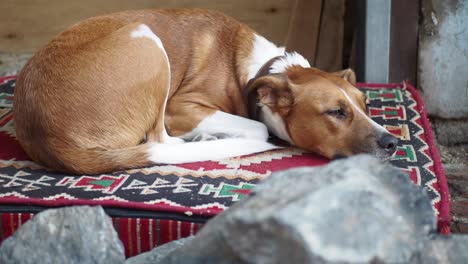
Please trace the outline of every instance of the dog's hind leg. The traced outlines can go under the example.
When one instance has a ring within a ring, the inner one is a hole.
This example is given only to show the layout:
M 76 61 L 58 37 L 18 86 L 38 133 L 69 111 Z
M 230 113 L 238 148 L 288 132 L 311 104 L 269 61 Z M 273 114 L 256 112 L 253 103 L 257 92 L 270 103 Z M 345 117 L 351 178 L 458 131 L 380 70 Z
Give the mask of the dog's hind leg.
M 146 38 L 154 41 L 156 45 L 160 48 L 164 55 L 168 67 L 167 88 L 164 92 L 166 92 L 164 102 L 162 106 L 158 120 L 155 124 L 155 127 L 149 131 L 146 135 L 146 141 L 153 141 L 165 143 L 181 143 L 185 140 L 175 137 L 171 137 L 167 132 L 164 121 L 165 114 L 168 98 L 170 91 L 170 79 L 171 81 L 170 72 L 170 65 L 168 57 L 162 42 L 158 36 L 153 33 L 149 27 L 144 24 L 140 24 L 138 28 L 131 32 L 131 38 Z

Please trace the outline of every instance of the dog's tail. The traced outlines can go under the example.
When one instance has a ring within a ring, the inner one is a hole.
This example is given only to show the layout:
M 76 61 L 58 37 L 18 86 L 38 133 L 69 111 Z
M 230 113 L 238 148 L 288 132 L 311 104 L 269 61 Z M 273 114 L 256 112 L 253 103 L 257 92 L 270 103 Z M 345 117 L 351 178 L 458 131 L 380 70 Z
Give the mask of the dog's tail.
M 126 169 L 149 166 L 153 164 L 175 164 L 220 159 L 245 155 L 256 153 L 279 148 L 279 147 L 264 141 L 236 138 L 208 141 L 166 144 L 165 143 L 147 143 L 130 147 L 118 149 L 73 149 L 68 148 L 65 152 L 60 153 L 60 160 L 54 164 L 45 164 L 53 168 L 63 171 L 71 172 L 79 174 L 95 174 Z

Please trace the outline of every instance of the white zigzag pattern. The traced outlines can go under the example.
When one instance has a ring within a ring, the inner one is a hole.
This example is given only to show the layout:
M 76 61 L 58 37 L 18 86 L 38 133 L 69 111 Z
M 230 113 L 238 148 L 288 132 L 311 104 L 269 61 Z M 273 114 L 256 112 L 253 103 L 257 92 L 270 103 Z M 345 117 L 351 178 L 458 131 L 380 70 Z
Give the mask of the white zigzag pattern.
M 16 138 L 16 132 L 14 126 L 13 119 L 9 121 L 4 125 L 0 127 L 0 132 L 4 132 L 8 135 L 12 137 Z
M 9 196 L 13 196 L 17 198 L 29 198 L 29 197 L 14 191 L 13 192 L 1 193 L 0 194 L 0 198 L 1 198 Z
M 107 196 L 91 199 L 94 200 L 102 201 L 111 200 L 115 200 L 121 202 L 129 202 L 129 201 L 120 197 L 114 196 L 116 195 L 110 195 L 112 196 Z
M 423 168 L 429 173 L 434 176 L 435 176 L 435 173 L 429 168 L 434 165 L 434 163 L 432 159 L 426 152 L 429 148 L 428 144 L 420 137 L 423 133 L 424 135 L 424 130 L 422 130 L 414 134 L 415 135 L 414 138 L 416 138 L 420 141 L 423 146 L 421 146 L 418 150 L 418 152 L 425 156 L 425 157 L 430 161 L 423 165 Z
M 21 168 L 21 169 L 26 168 L 35 169 L 39 169 L 43 168 L 39 165 L 31 161 L 18 161 L 14 159 L 9 159 L 11 160 L 0 160 L 0 167 L 5 167 L 12 166 L 18 169 Z
M 436 196 L 435 198 L 431 200 L 432 207 L 436 215 L 440 215 L 439 214 L 438 210 L 436 210 L 435 205 L 436 203 L 441 201 L 441 196 L 439 192 L 431 185 L 436 182 L 437 182 L 437 178 L 435 178 L 425 183 L 425 188 L 431 190 L 434 194 L 435 192 Z
M 190 207 L 193 209 L 208 209 L 212 208 L 217 207 L 224 210 L 228 208 L 229 207 L 225 207 L 227 206 L 214 202 L 216 203 L 212 203 L 201 205 L 197 205 L 199 206 Z
M 244 166 L 248 166 L 252 164 L 259 164 L 263 162 L 270 162 L 274 160 L 279 160 L 283 158 L 290 158 L 296 155 L 300 155 L 306 152 L 297 148 L 288 148 L 283 150 L 275 150 L 266 152 L 252 156 L 246 157 L 239 157 L 226 159 L 217 161 L 221 164 L 225 165 L 229 168 L 235 169 Z
M 61 194 L 57 194 L 52 196 L 44 197 L 43 200 L 54 200 L 60 198 L 64 198 L 68 200 L 76 200 L 77 198 L 73 196 L 66 193 L 59 193 Z
M 427 155 L 425 151 L 429 149 L 429 148 L 428 144 L 420 137 L 425 133 L 424 128 L 419 125 L 416 121 L 417 119 L 422 118 L 416 109 L 416 105 L 417 105 L 416 101 L 407 95 L 409 99 L 412 103 L 410 104 L 408 108 L 412 110 L 415 114 L 415 115 L 410 121 L 420 129 L 418 132 L 414 133 L 414 138 L 416 138 L 423 146 L 418 149 L 418 152 L 425 156 L 429 161 L 429 162 L 423 165 L 423 168 L 429 173 L 434 176 L 436 175 L 428 168 L 434 165 L 433 161 L 431 157 Z M 408 91 L 405 92 L 409 93 Z
M 226 206 L 216 202 L 212 203 L 195 206 L 188 207 L 190 208 L 194 210 L 205 209 L 209 209 L 218 208 L 224 210 L 228 208 Z M 174 202 L 165 198 L 161 198 L 163 199 L 158 199 L 144 202 L 145 204 L 149 204 L 151 205 L 163 203 L 171 206 L 182 207 L 187 207 L 187 206 Z
M 186 207 L 182 205 L 172 201 L 165 198 L 160 198 L 162 199 L 158 199 L 149 201 L 146 201 L 143 203 L 153 205 L 155 204 L 162 203 L 172 206 L 184 207 Z
M 413 124 L 419 128 L 419 131 L 415 133 L 413 138 L 416 138 L 423 146 L 418 149 L 418 152 L 424 155 L 429 161 L 429 162 L 423 165 L 423 168 L 429 173 L 435 177 L 424 184 L 428 191 L 433 193 L 437 196 L 431 200 L 432 207 L 437 216 L 439 213 L 435 208 L 435 204 L 441 200 L 441 196 L 438 190 L 437 190 L 431 185 L 439 180 L 435 176 L 435 174 L 428 168 L 434 164 L 434 163 L 431 157 L 430 157 L 424 152 L 429 148 L 428 144 L 420 136 L 424 134 L 424 128 L 417 123 L 416 120 L 422 118 L 421 114 L 416 110 L 417 103 L 412 97 L 410 92 L 406 88 L 406 84 L 405 82 L 403 88 L 406 97 L 410 103 L 407 107 L 416 115 L 409 121 Z
M 226 159 L 214 161 L 222 165 L 226 165 L 227 169 L 220 169 L 206 170 L 201 168 L 194 170 L 172 165 L 161 165 L 140 169 L 126 171 L 129 173 L 141 172 L 147 175 L 153 173 L 157 173 L 163 176 L 171 175 L 184 176 L 188 174 L 194 177 L 198 177 L 207 176 L 211 178 L 217 178 L 221 177 L 231 179 L 239 178 L 245 180 L 262 179 L 272 174 L 269 170 L 264 173 L 260 173 L 242 169 L 238 169 L 242 166 L 248 166 L 252 164 L 259 164 L 263 162 L 270 162 L 274 160 L 279 160 L 283 158 L 288 158 L 305 153 L 305 151 L 295 148 L 286 148 L 286 149 L 270 151 L 252 156 Z
M 265 173 L 259 173 L 241 169 L 238 170 L 228 169 L 205 170 L 201 168 L 197 170 L 192 170 L 180 167 L 169 165 L 165 166 L 156 166 L 143 169 L 137 171 L 147 175 L 154 173 L 160 174 L 162 176 L 173 175 L 180 176 L 178 177 L 189 175 L 193 177 L 198 177 L 207 176 L 211 178 L 217 178 L 221 177 L 229 179 L 240 179 L 247 180 L 258 179 L 262 179 L 268 176 L 272 171 L 268 171 Z M 128 173 L 132 173 L 132 171 L 127 171 Z

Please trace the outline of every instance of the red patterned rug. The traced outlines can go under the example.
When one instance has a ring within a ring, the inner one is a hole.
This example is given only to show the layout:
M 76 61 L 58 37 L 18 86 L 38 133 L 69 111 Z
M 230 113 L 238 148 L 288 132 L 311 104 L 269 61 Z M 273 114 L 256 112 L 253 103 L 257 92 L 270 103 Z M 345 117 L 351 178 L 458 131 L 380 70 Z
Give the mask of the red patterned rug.
M 327 159 L 293 148 L 270 151 L 260 154 L 222 160 L 174 165 L 163 165 L 93 176 L 64 175 L 46 170 L 30 161 L 16 141 L 12 113 L 12 103 L 15 81 L 15 77 L 0 78 L 0 242 L 11 234 L 23 223 L 29 219 L 36 213 L 47 208 L 72 205 L 102 205 L 113 220 L 115 226 L 125 246 L 127 256 L 135 255 L 167 242 L 196 233 L 206 220 L 229 207 L 233 203 L 245 197 L 258 182 L 273 172 L 299 166 L 319 166 L 327 163 Z M 425 187 L 431 199 L 434 211 L 438 218 L 439 230 L 443 233 L 449 233 L 448 189 L 438 154 L 434 146 L 432 135 L 423 104 L 416 90 L 408 84 L 392 84 L 388 85 L 372 84 L 360 84 L 361 89 L 367 93 L 370 101 L 370 114 L 375 121 L 382 124 L 401 140 L 391 163 L 405 171 L 415 184 Z M 293 182 L 290 191 L 294 191 Z

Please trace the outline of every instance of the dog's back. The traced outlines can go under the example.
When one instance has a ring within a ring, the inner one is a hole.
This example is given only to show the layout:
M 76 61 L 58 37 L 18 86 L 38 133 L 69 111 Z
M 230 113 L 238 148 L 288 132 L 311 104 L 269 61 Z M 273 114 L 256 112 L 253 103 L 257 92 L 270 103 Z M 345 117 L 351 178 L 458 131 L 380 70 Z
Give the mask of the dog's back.
M 227 100 L 227 95 L 214 90 L 232 80 L 237 66 L 231 59 L 236 56 L 248 56 L 249 49 L 238 49 L 236 41 L 248 42 L 253 36 L 253 31 L 241 23 L 219 12 L 195 9 L 153 10 L 130 11 L 95 17 L 76 24 L 60 34 L 35 54 L 18 76 L 14 105 L 15 125 L 19 142 L 32 159 L 52 169 L 78 173 L 93 173 L 149 165 L 148 154 L 148 145 L 141 142 L 162 142 L 165 134 L 164 113 L 167 99 L 173 96 L 181 86 L 180 97 L 184 101 L 184 94 L 191 91 L 193 76 L 209 76 L 199 81 L 201 89 L 213 89 L 203 93 L 216 102 Z M 149 27 L 149 31 L 137 33 L 141 25 Z M 155 37 L 164 43 L 164 48 L 154 44 Z M 240 89 L 230 89 L 237 92 L 238 100 L 242 100 Z M 231 109 L 242 104 L 227 103 Z M 238 34 L 244 35 L 238 39 Z

